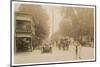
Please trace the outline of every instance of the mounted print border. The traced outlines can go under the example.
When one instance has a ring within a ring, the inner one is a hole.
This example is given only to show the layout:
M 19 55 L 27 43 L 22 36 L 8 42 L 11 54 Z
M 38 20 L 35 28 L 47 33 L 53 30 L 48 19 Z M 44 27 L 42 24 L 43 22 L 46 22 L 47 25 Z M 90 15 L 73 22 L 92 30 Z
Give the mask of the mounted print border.
M 11 32 L 10 37 L 11 35 L 10 44 L 11 42 L 10 55 L 10 65 L 13 66 L 25 66 L 38 65 L 57 64 L 72 63 L 91 62 L 95 62 L 96 60 L 96 5 L 75 4 L 63 3 L 44 2 L 30 1 L 19 1 L 15 0 L 17 1 L 11 1 L 10 6 L 11 4 L 11 21 Z M 83 22 L 85 23 L 80 23 Z

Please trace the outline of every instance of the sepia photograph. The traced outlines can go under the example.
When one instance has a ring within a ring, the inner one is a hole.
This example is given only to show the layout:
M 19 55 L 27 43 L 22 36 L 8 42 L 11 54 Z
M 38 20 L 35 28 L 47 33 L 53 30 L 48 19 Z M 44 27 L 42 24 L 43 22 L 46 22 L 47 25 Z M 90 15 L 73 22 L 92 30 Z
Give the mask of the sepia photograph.
M 95 21 L 95 6 L 85 5 L 79 5 L 65 4 L 47 3 L 26 2 L 17 2 L 13 1 L 12 4 L 12 65 L 18 65 L 39 64 L 56 63 L 71 62 L 90 61 L 95 61 Z

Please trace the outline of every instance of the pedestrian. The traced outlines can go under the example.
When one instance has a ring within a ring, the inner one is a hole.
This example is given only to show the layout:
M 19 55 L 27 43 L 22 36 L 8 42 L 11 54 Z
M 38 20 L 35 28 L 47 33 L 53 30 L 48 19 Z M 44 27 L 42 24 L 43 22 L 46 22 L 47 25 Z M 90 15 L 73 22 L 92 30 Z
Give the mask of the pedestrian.
M 80 51 L 81 53 L 81 47 L 80 49 L 81 45 L 78 41 L 75 41 L 74 43 L 75 47 L 76 59 L 81 59 L 80 53 L 81 55 Z
M 59 50 L 61 50 L 61 41 L 59 39 L 58 42 L 57 42 Z
M 62 44 L 63 50 L 65 50 L 66 46 L 66 41 L 67 40 L 63 39 L 63 46 Z
M 67 51 L 69 48 L 69 43 L 68 39 L 65 39 L 65 46 L 67 47 Z

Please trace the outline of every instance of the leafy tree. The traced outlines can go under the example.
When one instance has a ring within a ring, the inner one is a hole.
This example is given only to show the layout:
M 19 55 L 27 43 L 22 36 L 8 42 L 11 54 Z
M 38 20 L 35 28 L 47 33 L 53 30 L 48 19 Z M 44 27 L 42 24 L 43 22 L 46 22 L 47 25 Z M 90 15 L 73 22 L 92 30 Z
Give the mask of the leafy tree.
M 62 34 L 60 35 L 67 36 L 77 37 L 85 35 L 90 36 L 93 38 L 93 33 L 94 35 L 93 31 L 94 32 L 93 28 L 94 30 L 94 9 L 93 8 L 89 8 L 75 7 L 63 7 L 61 10 L 61 12 L 63 16 L 63 18 L 59 26 L 60 27 L 59 32 Z
M 19 12 L 25 12 L 23 13 L 31 14 L 34 18 L 33 19 L 35 23 L 35 44 L 37 45 L 41 44 L 42 40 L 48 37 L 49 31 L 48 19 L 48 15 L 47 15 L 45 10 L 42 6 L 38 5 L 28 4 L 21 4 L 19 8 Z

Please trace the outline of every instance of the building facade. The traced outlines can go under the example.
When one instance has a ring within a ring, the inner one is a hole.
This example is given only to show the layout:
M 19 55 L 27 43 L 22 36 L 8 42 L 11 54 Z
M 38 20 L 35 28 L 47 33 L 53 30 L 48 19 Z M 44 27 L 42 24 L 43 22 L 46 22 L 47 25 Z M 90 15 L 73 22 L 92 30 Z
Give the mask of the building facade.
M 14 25 L 15 29 L 15 39 L 14 37 L 15 41 L 14 44 L 15 42 L 14 48 L 15 52 L 22 51 L 32 51 L 33 49 L 33 44 L 34 44 L 33 40 L 35 37 L 35 28 L 34 17 L 32 15 L 24 13 L 18 12 L 16 12 L 15 15 L 15 25 L 14 23 L 15 27 Z

